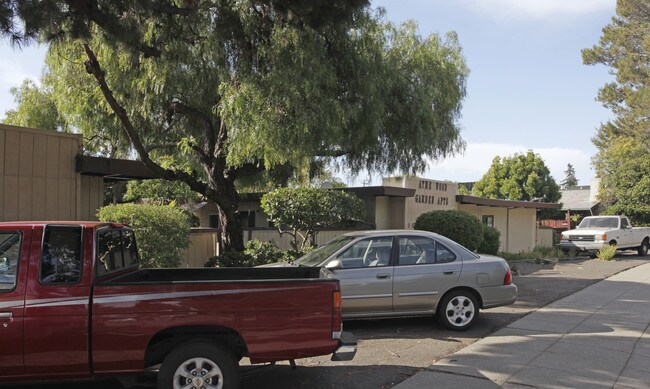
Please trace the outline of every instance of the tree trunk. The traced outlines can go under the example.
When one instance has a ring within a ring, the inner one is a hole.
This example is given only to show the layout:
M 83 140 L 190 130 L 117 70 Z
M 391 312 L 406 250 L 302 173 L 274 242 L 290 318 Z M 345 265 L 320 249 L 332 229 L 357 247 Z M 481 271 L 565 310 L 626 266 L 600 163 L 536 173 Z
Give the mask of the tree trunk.
M 219 172 L 215 172 L 216 177 L 212 177 L 210 181 L 212 188 L 217 195 L 213 197 L 208 197 L 208 199 L 217 205 L 219 221 L 221 230 L 221 236 L 222 252 L 235 251 L 244 251 L 243 229 L 239 219 L 238 210 L 238 195 L 234 183 L 234 178 L 220 176 Z

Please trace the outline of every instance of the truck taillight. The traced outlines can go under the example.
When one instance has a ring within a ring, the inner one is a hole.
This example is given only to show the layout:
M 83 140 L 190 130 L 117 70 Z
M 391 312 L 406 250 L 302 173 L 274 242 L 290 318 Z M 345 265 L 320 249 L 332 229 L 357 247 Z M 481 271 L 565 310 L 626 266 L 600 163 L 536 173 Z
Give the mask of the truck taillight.
M 509 269 L 506 274 L 504 278 L 503 285 L 508 285 L 512 284 L 512 273 L 510 269 Z
M 341 335 L 342 329 L 342 309 L 341 311 L 342 303 L 342 298 L 340 290 L 336 290 L 333 292 L 332 309 L 332 339 L 339 339 Z

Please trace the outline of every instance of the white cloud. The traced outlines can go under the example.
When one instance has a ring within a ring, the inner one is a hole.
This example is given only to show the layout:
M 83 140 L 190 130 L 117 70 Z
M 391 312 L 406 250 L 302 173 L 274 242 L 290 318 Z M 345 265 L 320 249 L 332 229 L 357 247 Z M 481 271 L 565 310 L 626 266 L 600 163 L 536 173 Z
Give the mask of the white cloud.
M 527 146 L 503 143 L 469 143 L 464 154 L 436 162 L 430 162 L 427 170 L 418 176 L 440 180 L 447 180 L 457 182 L 471 182 L 479 180 L 488 170 L 495 156 L 504 157 L 509 157 L 517 153 L 525 153 L 531 148 Z M 532 148 L 533 152 L 540 155 L 549 169 L 551 174 L 558 184 L 565 178 L 564 172 L 569 162 L 573 165 L 580 185 L 589 185 L 595 174 L 591 166 L 591 155 L 583 150 L 558 147 L 550 148 Z M 381 185 L 381 176 L 376 174 L 370 177 L 365 172 L 354 177 L 339 175 L 349 186 L 362 186 Z
M 614 11 L 616 0 L 461 0 L 460 3 L 464 6 L 481 13 L 486 13 L 494 17 L 502 18 L 519 17 L 541 19 L 551 17 L 562 17 L 583 15 L 608 10 Z
M 502 157 L 511 156 L 516 153 L 526 153 L 530 147 L 503 143 L 469 143 L 464 154 L 438 162 L 432 162 L 423 176 L 438 179 L 446 179 L 454 181 L 475 181 L 481 178 L 488 170 L 494 157 L 498 156 Z M 591 168 L 591 154 L 581 150 L 558 147 L 552 148 L 533 148 L 533 152 L 540 155 L 551 172 L 551 174 L 558 183 L 563 180 L 565 176 L 564 172 L 568 163 L 572 164 L 576 171 L 576 175 L 581 185 L 589 185 L 595 173 Z

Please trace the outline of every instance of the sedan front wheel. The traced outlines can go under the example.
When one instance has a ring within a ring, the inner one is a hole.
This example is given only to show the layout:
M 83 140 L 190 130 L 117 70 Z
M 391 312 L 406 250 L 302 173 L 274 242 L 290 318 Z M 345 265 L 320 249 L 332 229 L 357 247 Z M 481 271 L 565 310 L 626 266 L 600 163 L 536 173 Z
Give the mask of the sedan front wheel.
M 436 315 L 439 322 L 449 329 L 457 331 L 463 331 L 470 327 L 478 317 L 479 313 L 479 306 L 476 298 L 473 293 L 465 290 L 458 290 L 450 293 L 441 301 L 438 307 Z

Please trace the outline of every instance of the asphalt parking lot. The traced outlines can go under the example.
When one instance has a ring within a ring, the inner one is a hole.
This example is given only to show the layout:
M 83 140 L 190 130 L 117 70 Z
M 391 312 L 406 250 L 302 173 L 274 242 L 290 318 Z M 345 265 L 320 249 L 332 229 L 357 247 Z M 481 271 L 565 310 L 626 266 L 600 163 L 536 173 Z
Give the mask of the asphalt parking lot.
M 519 289 L 519 299 L 514 305 L 483 311 L 474 326 L 466 332 L 455 332 L 444 329 L 431 318 L 416 318 L 346 321 L 343 326 L 359 339 L 359 350 L 354 360 L 347 362 L 331 362 L 328 357 L 308 358 L 296 361 L 298 366 L 295 370 L 286 363 L 247 366 L 244 359 L 242 369 L 242 388 L 306 388 L 315 389 L 338 388 L 389 388 L 401 382 L 436 361 L 486 336 L 534 310 L 621 271 L 650 262 L 650 257 L 641 258 L 637 256 L 624 254 L 609 262 L 582 257 L 575 260 L 552 263 L 535 263 L 531 261 L 516 262 L 520 274 L 513 278 Z M 104 381 L 92 384 L 29 386 L 40 389 L 84 388 L 103 389 L 120 387 L 116 381 Z M 137 388 L 152 388 L 156 382 L 150 378 L 144 380 Z

